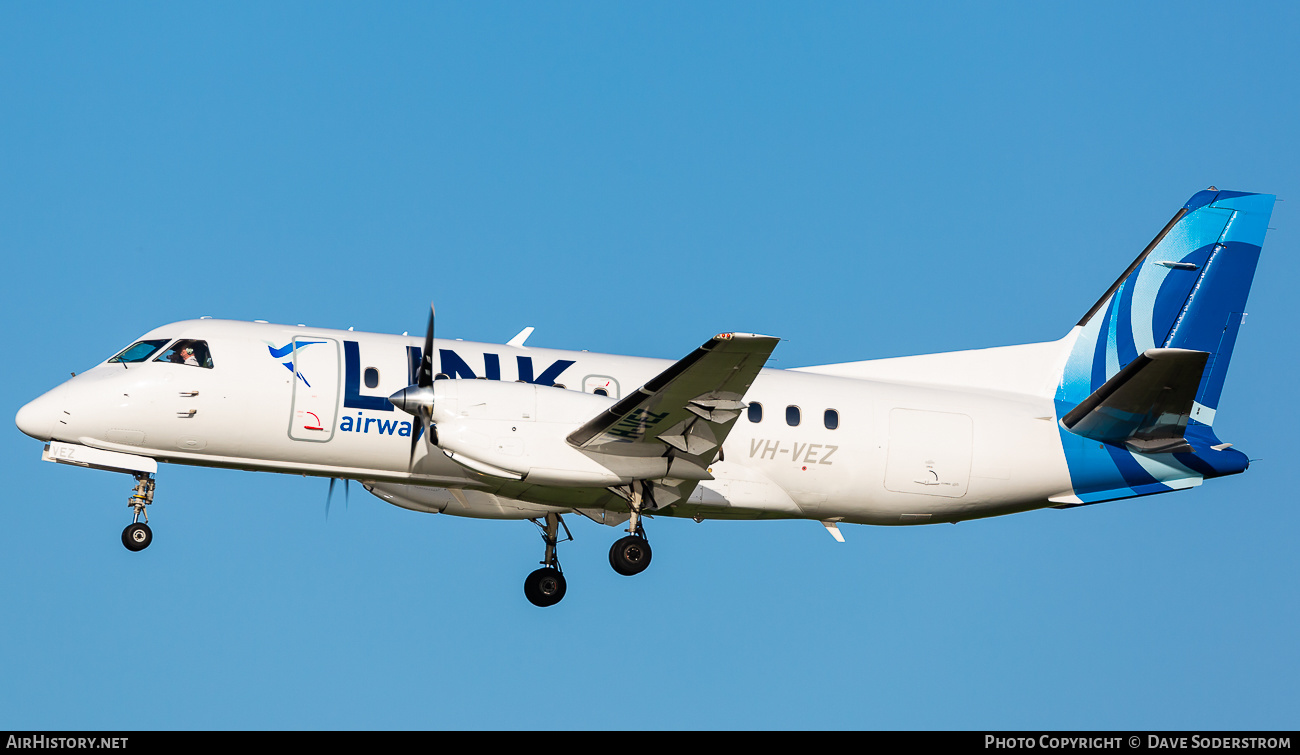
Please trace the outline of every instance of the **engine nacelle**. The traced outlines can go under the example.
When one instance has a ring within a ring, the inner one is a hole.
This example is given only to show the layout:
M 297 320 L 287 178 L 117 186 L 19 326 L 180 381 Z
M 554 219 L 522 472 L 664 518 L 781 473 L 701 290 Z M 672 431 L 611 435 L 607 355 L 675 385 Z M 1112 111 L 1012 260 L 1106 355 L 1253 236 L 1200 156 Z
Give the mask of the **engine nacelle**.
M 536 384 L 477 380 L 438 380 L 433 383 L 433 420 L 437 428 L 437 443 L 451 459 L 476 472 L 538 484 L 571 487 L 603 487 L 626 484 L 636 479 L 657 479 L 668 475 L 667 447 L 640 446 L 646 456 L 619 456 L 578 450 L 565 440 L 570 433 L 616 403 L 612 398 Z

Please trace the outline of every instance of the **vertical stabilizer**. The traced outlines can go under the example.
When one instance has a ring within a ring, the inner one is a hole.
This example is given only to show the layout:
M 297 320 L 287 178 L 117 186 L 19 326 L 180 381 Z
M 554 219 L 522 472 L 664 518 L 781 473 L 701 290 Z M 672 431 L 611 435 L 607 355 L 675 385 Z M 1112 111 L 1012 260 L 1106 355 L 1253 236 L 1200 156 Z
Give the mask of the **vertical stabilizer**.
M 1199 375 L 1183 375 L 1179 382 L 1198 382 L 1186 433 L 1193 452 L 1144 454 L 1116 445 L 1099 444 L 1062 430 L 1062 438 L 1079 502 L 1139 495 L 1198 484 L 1201 478 L 1244 471 L 1246 457 L 1232 450 L 1211 450 L 1218 442 L 1211 429 L 1275 198 L 1271 195 L 1211 189 L 1194 194 L 1076 326 L 1073 344 L 1056 393 L 1057 416 L 1066 416 L 1149 349 L 1181 349 L 1209 354 Z

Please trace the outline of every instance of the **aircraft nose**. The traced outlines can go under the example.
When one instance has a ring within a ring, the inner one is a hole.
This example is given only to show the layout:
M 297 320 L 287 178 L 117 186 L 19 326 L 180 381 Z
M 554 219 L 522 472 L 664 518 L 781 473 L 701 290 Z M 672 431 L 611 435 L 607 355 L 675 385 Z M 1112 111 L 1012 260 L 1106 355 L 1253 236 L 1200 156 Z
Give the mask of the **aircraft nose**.
M 38 440 L 47 441 L 51 440 L 56 419 L 55 415 L 57 411 L 46 397 L 42 396 L 24 405 L 18 412 L 15 418 L 16 425 L 22 432 Z

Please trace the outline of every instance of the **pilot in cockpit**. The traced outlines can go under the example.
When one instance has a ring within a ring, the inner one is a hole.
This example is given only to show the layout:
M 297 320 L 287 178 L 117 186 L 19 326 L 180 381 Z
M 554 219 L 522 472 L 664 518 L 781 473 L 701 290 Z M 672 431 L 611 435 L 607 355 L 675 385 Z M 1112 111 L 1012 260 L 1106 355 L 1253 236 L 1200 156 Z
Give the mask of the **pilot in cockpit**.
M 161 357 L 156 361 L 167 361 L 172 363 L 198 367 L 211 366 L 210 359 L 205 365 L 205 360 L 208 360 L 206 345 L 203 341 L 183 340 L 176 343 Z
M 169 351 L 165 358 L 170 362 L 176 364 L 189 364 L 193 366 L 197 366 L 197 360 L 193 354 L 194 351 L 192 342 L 181 341 L 174 345 Z

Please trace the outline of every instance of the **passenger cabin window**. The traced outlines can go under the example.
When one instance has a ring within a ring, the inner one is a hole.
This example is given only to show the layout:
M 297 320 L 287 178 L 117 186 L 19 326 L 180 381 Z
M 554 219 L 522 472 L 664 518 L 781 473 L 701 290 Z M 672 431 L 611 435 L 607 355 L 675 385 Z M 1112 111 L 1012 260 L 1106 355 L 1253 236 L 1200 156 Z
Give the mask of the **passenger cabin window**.
M 183 339 L 176 342 L 154 361 L 171 363 L 211 369 L 214 365 L 206 341 L 198 340 Z
M 145 361 L 167 343 L 170 339 L 157 339 L 137 342 L 110 359 L 109 363 L 135 363 Z
M 372 389 L 378 387 L 379 381 L 379 373 L 377 369 L 369 366 L 364 372 L 364 382 L 366 387 Z
M 761 404 L 756 402 L 752 402 L 748 405 L 747 414 L 749 421 L 753 423 L 758 423 L 762 421 L 763 408 Z
M 827 409 L 824 414 L 824 423 L 826 428 L 832 430 L 837 429 L 839 422 L 838 412 L 833 409 Z
M 798 406 L 789 405 L 786 410 L 786 421 L 789 426 L 798 426 L 800 423 L 800 410 Z

